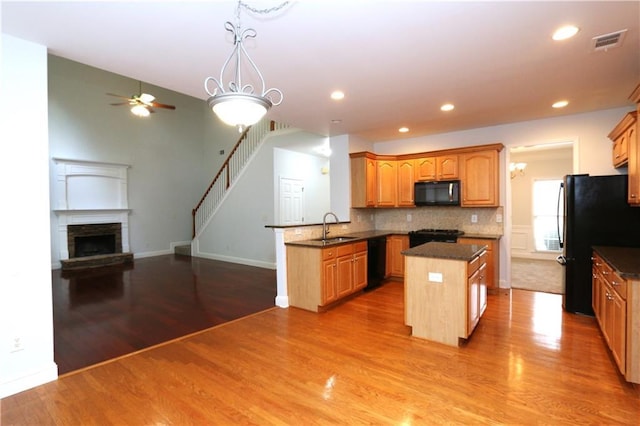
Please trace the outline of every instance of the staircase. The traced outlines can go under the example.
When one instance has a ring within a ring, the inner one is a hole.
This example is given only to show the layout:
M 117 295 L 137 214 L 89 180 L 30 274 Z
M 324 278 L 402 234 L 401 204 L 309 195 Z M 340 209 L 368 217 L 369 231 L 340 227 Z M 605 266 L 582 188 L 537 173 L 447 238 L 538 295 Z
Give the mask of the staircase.
M 289 128 L 287 126 L 273 121 L 263 120 L 258 123 L 246 129 L 241 135 L 238 141 L 223 164 L 204 194 L 200 201 L 192 211 L 192 238 L 198 235 L 214 214 L 230 188 L 267 134 L 273 131 Z

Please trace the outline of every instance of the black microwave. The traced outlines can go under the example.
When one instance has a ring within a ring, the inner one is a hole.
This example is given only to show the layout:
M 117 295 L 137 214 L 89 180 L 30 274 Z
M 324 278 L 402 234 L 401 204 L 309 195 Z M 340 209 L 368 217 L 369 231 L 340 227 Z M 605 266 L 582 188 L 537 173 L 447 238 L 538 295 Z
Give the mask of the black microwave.
M 454 180 L 452 181 L 415 182 L 414 187 L 414 201 L 416 206 L 460 206 L 460 180 Z

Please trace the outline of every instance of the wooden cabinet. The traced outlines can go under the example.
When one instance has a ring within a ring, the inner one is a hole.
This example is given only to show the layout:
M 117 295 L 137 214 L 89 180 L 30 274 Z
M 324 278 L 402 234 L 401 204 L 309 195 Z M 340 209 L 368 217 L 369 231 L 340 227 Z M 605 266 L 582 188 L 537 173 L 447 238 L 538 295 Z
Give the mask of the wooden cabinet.
M 376 205 L 380 207 L 395 207 L 397 204 L 397 162 L 394 160 L 377 160 L 377 179 L 378 193 Z
M 593 285 L 592 304 L 598 323 L 620 371 L 624 374 L 626 369 L 626 291 L 627 283 L 595 252 L 593 256 Z
M 624 375 L 626 380 L 635 383 L 640 383 L 640 297 L 639 293 L 640 281 L 623 279 L 598 253 L 594 252 L 592 259 L 593 278 L 592 285 L 592 304 L 596 318 L 606 342 L 620 371 Z
M 461 207 L 499 207 L 499 201 L 498 150 L 488 150 L 468 153 L 461 155 L 461 165 L 460 169 L 462 198 L 461 203 Z
M 406 235 L 392 235 L 387 237 L 386 254 L 386 275 L 395 278 L 400 278 L 404 277 L 404 258 L 401 252 L 409 248 L 409 237 Z
M 338 245 L 324 248 L 318 248 L 302 246 L 287 246 L 287 280 L 289 300 L 289 305 L 316 312 L 321 308 L 337 301 L 364 288 L 367 283 L 367 241 L 359 241 L 354 243 Z
M 499 246 L 499 240 L 495 239 L 472 238 L 464 237 L 459 237 L 457 242 L 463 244 L 470 244 L 485 245 L 487 246 L 486 255 L 486 263 L 487 265 L 485 275 L 486 285 L 488 293 L 493 294 L 497 293 L 499 286 L 500 257 Z
M 459 179 L 458 168 L 458 155 L 450 154 L 434 157 L 419 158 L 415 160 L 415 180 L 420 181 L 449 180 Z
M 397 207 L 411 207 L 415 205 L 414 200 L 414 161 L 410 159 L 398 160 L 397 165 Z
M 499 153 L 504 147 L 501 143 L 480 146 L 459 148 L 428 153 L 421 153 L 401 155 L 378 155 L 368 152 L 350 153 L 352 208 L 361 208 L 382 207 L 386 208 L 403 207 L 414 207 L 414 181 L 460 180 L 462 193 L 461 207 L 499 207 L 499 174 L 498 165 Z
M 640 141 L 638 138 L 638 128 L 640 127 L 640 123 L 638 119 L 638 114 L 640 114 L 640 83 L 631 95 L 630 99 L 637 104 L 637 109 L 635 117 L 635 124 L 630 127 L 628 138 L 628 203 L 633 206 L 640 206 Z
M 613 143 L 612 156 L 612 163 L 615 168 L 626 166 L 628 163 L 630 146 L 636 143 L 636 132 L 637 112 L 633 111 L 625 115 L 622 120 L 618 123 L 608 136 Z
M 484 251 L 469 261 L 467 260 L 436 258 L 412 255 L 405 256 L 405 324 L 412 327 L 411 335 L 453 346 L 459 345 L 459 339 L 467 339 L 476 327 L 486 308 L 487 302 L 486 285 L 484 280 L 486 267 L 486 256 Z M 470 254 L 477 253 L 477 250 L 469 250 Z
M 481 316 L 486 308 L 487 295 L 486 280 L 486 251 L 468 263 L 467 268 L 468 283 L 467 296 L 467 337 L 472 333 L 479 321 Z
M 357 208 L 375 207 L 377 198 L 377 162 L 373 154 L 367 153 L 362 153 L 362 155 L 356 156 L 352 156 L 350 161 L 351 175 L 351 187 L 352 207 Z

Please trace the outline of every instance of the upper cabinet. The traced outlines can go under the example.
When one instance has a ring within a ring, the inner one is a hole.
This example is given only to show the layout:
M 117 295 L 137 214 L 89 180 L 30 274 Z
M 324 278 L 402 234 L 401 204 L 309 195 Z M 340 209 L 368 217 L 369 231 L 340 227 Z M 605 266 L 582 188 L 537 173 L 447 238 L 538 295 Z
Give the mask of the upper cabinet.
M 375 207 L 377 196 L 377 162 L 374 155 L 370 153 L 358 153 L 362 155 L 355 156 L 351 156 L 350 164 L 351 172 L 351 189 L 352 207 L 356 208 Z
M 351 153 L 351 188 L 353 208 L 382 207 L 386 208 L 399 207 L 415 207 L 414 198 L 414 185 L 415 181 L 452 180 L 460 180 L 462 194 L 461 207 L 499 207 L 499 153 L 504 147 L 501 143 L 480 146 L 466 147 L 435 152 L 400 155 L 378 155 L 368 152 Z
M 637 109 L 635 116 L 635 120 L 634 124 L 630 126 L 627 132 L 628 156 L 628 203 L 633 206 L 640 206 L 640 148 L 638 145 L 640 142 L 637 137 L 637 132 L 640 124 L 637 118 L 640 113 L 640 84 L 639 84 L 629 98 L 636 103 Z
M 458 168 L 458 155 L 451 154 L 434 157 L 419 158 L 415 160 L 415 181 L 429 181 L 450 180 L 459 179 Z
M 499 206 L 498 155 L 498 151 L 494 150 L 487 150 L 468 153 L 461 155 L 461 179 L 462 183 L 461 188 L 462 197 L 461 204 L 462 207 L 495 207 Z
M 629 158 L 629 149 L 631 145 L 635 145 L 636 139 L 636 130 L 637 112 L 634 111 L 627 114 L 623 118 L 610 133 L 608 136 L 613 143 L 612 162 L 615 168 L 627 166 Z

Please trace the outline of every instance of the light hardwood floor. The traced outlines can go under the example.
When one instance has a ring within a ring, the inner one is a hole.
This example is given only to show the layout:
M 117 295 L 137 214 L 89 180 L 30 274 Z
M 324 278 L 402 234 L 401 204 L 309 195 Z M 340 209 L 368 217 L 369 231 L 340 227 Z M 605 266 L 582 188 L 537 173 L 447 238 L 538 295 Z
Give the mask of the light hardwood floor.
M 637 389 L 621 379 L 592 318 L 562 312 L 561 296 L 520 290 L 489 296 L 487 311 L 470 339 L 463 347 L 450 347 L 410 337 L 410 329 L 403 324 L 403 284 L 392 281 L 371 292 L 364 293 L 326 313 L 318 314 L 296 309 L 272 309 L 106 363 L 63 376 L 59 380 L 2 400 L 2 425 L 177 424 L 408 424 L 637 424 L 640 417 L 640 396 Z

